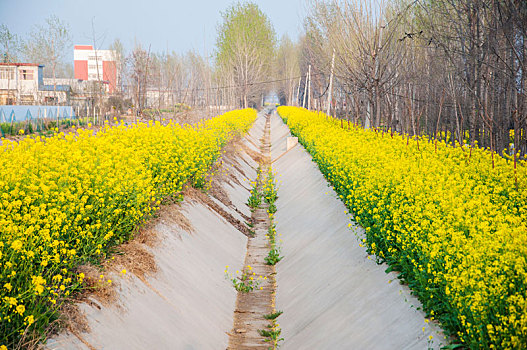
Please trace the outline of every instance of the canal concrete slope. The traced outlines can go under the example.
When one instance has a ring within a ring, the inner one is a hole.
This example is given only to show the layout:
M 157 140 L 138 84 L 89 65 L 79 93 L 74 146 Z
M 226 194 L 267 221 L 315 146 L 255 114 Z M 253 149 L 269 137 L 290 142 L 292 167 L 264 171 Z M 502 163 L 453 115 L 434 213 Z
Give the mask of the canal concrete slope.
M 223 274 L 226 265 L 235 270 L 243 267 L 247 242 L 247 238 L 242 229 L 251 213 L 246 203 L 250 195 L 250 181 L 256 177 L 258 143 L 263 134 L 265 118 L 259 117 L 247 135 L 226 147 L 208 195 L 195 190 L 188 190 L 181 205 L 173 205 L 162 208 L 159 217 L 150 224 L 149 233 L 156 237 L 154 245 L 140 244 L 154 258 L 156 270 L 143 276 L 134 274 L 129 266 L 115 266 L 103 274 L 113 281 L 116 297 L 110 303 L 99 300 L 96 292 L 77 304 L 84 326 L 79 328 L 71 327 L 48 340 L 45 347 L 51 349 L 223 349 L 228 347 L 228 332 L 232 327 L 237 292 Z M 183 215 L 185 225 L 181 225 L 181 220 L 172 220 Z M 123 268 L 129 271 L 125 274 L 120 273 Z
M 271 136 L 273 167 L 279 181 L 276 220 L 277 233 L 281 235 L 283 260 L 277 264 L 277 276 L 276 309 L 284 311 L 278 320 L 282 329 L 283 349 L 416 349 L 439 348 L 441 343 L 446 344 L 438 328 L 426 322 L 424 313 L 416 309 L 420 304 L 398 280 L 394 273 L 385 274 L 386 265 L 377 265 L 358 243 L 364 231 L 359 227 L 349 228 L 350 219 L 345 207 L 323 177 L 316 164 L 299 143 L 286 153 L 286 139 L 291 133 L 275 113 L 271 123 Z

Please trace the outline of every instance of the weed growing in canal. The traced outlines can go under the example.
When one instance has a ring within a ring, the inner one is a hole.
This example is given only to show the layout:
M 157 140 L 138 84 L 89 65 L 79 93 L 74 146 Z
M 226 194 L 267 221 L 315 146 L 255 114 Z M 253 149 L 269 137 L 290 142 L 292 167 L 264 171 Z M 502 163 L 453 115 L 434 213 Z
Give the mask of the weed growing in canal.
M 256 209 L 261 203 L 261 197 L 256 185 L 256 183 L 251 191 L 251 195 L 248 200 L 248 205 L 251 209 L 252 210 Z
M 272 172 L 272 168 L 269 168 L 266 181 L 264 184 L 263 191 L 263 195 L 264 199 L 270 206 L 274 204 L 278 197 L 277 192 L 276 185 L 274 179 L 274 175 Z M 276 211 L 276 206 L 274 211 L 275 213 Z
M 248 229 L 248 231 L 251 237 L 254 237 L 255 235 L 254 223 L 251 221 L 246 221 L 245 224 L 247 225 Z
M 281 250 L 279 246 L 276 242 L 276 226 L 273 221 L 274 221 L 274 213 L 276 213 L 276 207 L 275 202 L 278 197 L 277 192 L 276 186 L 274 180 L 274 176 L 270 167 L 268 174 L 264 187 L 263 192 L 264 199 L 269 205 L 267 211 L 269 216 L 270 224 L 268 231 L 267 237 L 270 245 L 270 250 L 267 257 L 264 258 L 267 265 L 274 265 L 279 262 L 283 258 L 279 255 Z
M 227 265 L 224 272 L 226 279 L 230 280 L 236 290 L 243 293 L 247 293 L 254 290 L 258 288 L 263 289 L 260 285 L 261 281 L 265 280 L 268 278 L 261 276 L 256 277 L 256 273 L 252 271 L 252 267 L 248 264 L 244 271 L 236 271 L 235 275 L 231 275 L 228 269 Z
M 268 349 L 272 350 L 277 349 L 279 346 L 279 342 L 284 340 L 284 338 L 280 337 L 281 333 L 281 328 L 280 328 L 278 323 L 275 322 L 275 319 L 272 319 L 272 323 L 266 327 L 268 328 L 266 329 L 262 329 L 258 330 L 258 331 L 261 336 L 266 338 L 264 341 L 269 342 L 273 345 Z M 279 313 L 275 318 L 279 316 L 281 313 L 280 311 Z M 266 314 L 264 317 L 267 316 Z
M 267 314 L 263 316 L 265 319 L 270 320 L 274 320 L 278 317 L 284 312 L 282 311 L 278 311 L 276 312 L 275 312 L 271 314 Z
M 267 208 L 268 213 L 272 214 L 276 213 L 277 209 L 275 204 L 274 203 L 270 203 L 272 204 L 269 204 L 268 210 Z
M 255 181 L 251 183 L 253 187 L 252 187 L 249 198 L 247 204 L 251 209 L 253 212 L 261 203 L 261 201 L 262 195 L 258 189 L 261 178 L 262 171 L 260 167 L 258 167 L 257 172 L 257 177 Z
M 266 236 L 268 239 L 270 247 L 271 248 L 269 252 L 267 257 L 264 258 L 267 265 L 274 265 L 280 261 L 283 257 L 280 256 L 280 251 L 281 251 L 280 247 L 276 242 L 276 226 L 273 222 L 273 214 L 270 215 L 271 223 L 268 230 L 268 234 Z
M 433 337 L 431 334 L 427 339 L 427 349 L 430 350 L 434 349 L 433 345 L 434 341 L 433 342 Z M 450 346 L 445 347 L 445 349 L 451 349 L 462 348 L 462 345 L 460 344 L 453 344 Z
M 268 255 L 265 259 L 266 264 L 270 265 L 274 265 L 280 261 L 283 257 L 280 256 L 280 248 L 278 247 L 276 247 L 270 250 Z

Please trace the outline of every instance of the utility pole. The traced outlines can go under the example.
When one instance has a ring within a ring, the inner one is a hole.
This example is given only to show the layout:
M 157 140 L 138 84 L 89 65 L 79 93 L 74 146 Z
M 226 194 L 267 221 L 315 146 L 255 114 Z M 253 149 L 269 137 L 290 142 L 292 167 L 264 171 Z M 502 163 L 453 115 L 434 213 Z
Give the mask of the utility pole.
M 311 108 L 311 65 L 309 65 L 308 70 L 308 104 L 308 110 L 312 109 Z
M 296 97 L 295 104 L 297 107 L 299 103 L 298 98 L 299 100 L 299 95 L 301 80 L 302 77 L 300 75 L 299 80 Z
M 305 108 L 306 104 L 307 89 L 308 83 L 308 78 L 309 76 L 307 72 L 306 74 L 306 79 L 304 92 L 303 101 L 302 107 Z
M 331 66 L 331 70 L 329 86 L 328 96 L 326 113 L 329 117 L 330 113 L 332 95 L 333 79 L 334 69 L 335 51 L 333 48 L 333 52 Z

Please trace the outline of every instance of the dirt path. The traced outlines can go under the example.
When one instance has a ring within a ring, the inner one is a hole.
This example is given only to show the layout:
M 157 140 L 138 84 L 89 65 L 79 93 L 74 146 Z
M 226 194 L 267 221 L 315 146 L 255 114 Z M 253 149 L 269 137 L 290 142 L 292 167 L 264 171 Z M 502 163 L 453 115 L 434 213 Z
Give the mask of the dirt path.
M 270 322 L 262 316 L 275 312 L 275 294 L 276 290 L 275 267 L 264 263 L 270 248 L 266 235 L 267 235 L 270 223 L 267 210 L 269 205 L 264 201 L 252 212 L 252 221 L 254 225 L 254 236 L 249 237 L 244 267 L 246 273 L 254 273 L 258 276 L 267 277 L 260 285 L 263 289 L 257 288 L 249 293 L 238 292 L 234 317 L 234 326 L 229 335 L 229 344 L 228 349 L 267 349 L 272 346 L 259 332 L 259 330 L 266 329 Z M 260 150 L 263 161 L 261 165 L 262 175 L 267 174 L 270 162 L 270 118 L 267 114 L 264 134 L 260 142 Z M 261 189 L 266 176 L 260 176 L 259 188 Z

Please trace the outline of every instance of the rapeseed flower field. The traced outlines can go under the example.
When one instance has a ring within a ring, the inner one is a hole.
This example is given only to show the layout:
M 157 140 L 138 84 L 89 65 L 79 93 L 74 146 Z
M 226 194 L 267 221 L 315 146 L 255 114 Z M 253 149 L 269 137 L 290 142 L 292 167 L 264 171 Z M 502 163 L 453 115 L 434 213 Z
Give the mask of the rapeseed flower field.
M 247 109 L 229 112 L 193 126 L 171 123 L 162 126 L 159 122 L 144 124 L 106 126 L 95 135 L 92 130 L 79 129 L 76 133 L 58 133 L 48 138 L 28 137 L 18 143 L 5 140 L 0 150 L 0 344 L 2 348 L 15 346 L 25 334 L 42 333 L 57 316 L 58 307 L 74 292 L 82 289 L 85 276 L 75 269 L 82 264 L 99 262 L 110 254 L 111 248 L 130 239 L 134 229 L 157 210 L 162 200 L 170 196 L 179 196 L 185 184 L 189 183 L 197 187 L 205 187 L 208 170 L 220 154 L 221 147 L 236 135 L 247 131 L 256 118 L 256 110 Z
M 415 138 L 363 128 L 345 123 L 322 114 L 295 107 L 279 107 L 278 111 L 293 133 L 311 154 L 325 176 L 331 183 L 358 223 L 366 230 L 364 242 L 368 251 L 389 264 L 388 270 L 396 270 L 420 300 L 429 317 L 438 320 L 444 329 L 454 337 L 453 341 L 474 349 L 527 349 L 527 169 L 525 161 L 520 161 L 516 170 L 510 157 L 493 155 L 487 150 L 476 148 L 455 148 L 425 137 Z

